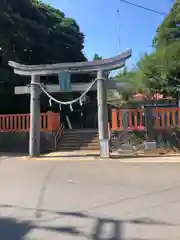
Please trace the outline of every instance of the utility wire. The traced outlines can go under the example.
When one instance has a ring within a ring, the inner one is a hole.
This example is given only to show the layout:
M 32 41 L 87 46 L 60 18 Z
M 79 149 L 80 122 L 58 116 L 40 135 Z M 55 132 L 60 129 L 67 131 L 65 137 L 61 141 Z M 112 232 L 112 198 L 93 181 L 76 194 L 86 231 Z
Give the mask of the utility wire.
M 133 3 L 129 1 L 125 0 L 119 0 L 119 1 L 129 5 L 131 5 L 135 7 L 140 8 L 147 11 L 158 14 L 159 15 L 161 15 L 166 16 L 167 14 L 163 12 L 160 12 L 154 9 L 151 9 L 141 5 Z
M 117 9 L 117 25 L 118 39 L 118 53 L 120 51 L 121 43 L 120 29 L 120 24 L 119 13 L 119 9 Z

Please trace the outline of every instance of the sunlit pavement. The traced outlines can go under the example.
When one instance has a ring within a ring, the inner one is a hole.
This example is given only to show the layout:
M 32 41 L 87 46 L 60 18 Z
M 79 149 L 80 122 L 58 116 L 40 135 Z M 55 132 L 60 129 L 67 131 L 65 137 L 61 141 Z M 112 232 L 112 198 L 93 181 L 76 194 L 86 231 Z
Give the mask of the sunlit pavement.
M 11 239 L 15 240 L 28 239 L 34 240 L 39 239 L 47 240 L 62 239 L 112 239 L 111 234 L 117 237 L 113 239 L 180 239 L 180 164 L 176 163 L 153 163 L 149 164 L 145 163 L 121 163 L 117 161 L 70 161 L 16 161 L 13 159 L 4 159 L 0 161 L 0 239 L 6 240 Z

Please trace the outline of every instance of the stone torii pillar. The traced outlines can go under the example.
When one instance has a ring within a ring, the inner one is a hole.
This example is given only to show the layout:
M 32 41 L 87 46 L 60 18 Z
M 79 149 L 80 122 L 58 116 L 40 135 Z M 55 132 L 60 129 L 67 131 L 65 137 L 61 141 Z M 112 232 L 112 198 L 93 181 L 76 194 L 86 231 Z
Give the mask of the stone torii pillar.
M 33 157 L 35 156 L 39 156 L 40 154 L 40 90 L 38 86 L 34 84 L 36 84 L 40 83 L 40 76 L 36 75 L 32 75 L 31 78 L 31 86 L 30 105 L 30 123 L 29 142 L 29 155 Z
M 109 143 L 108 124 L 108 113 L 107 94 L 107 83 L 104 72 L 102 71 L 98 71 L 97 76 L 97 95 L 98 113 L 98 126 L 99 132 L 100 150 L 101 155 L 100 153 L 101 158 L 109 158 Z
M 107 99 L 107 90 L 106 83 L 105 72 L 121 68 L 125 66 L 125 61 L 131 57 L 131 49 L 121 54 L 112 58 L 101 60 L 97 60 L 89 62 L 63 63 L 58 64 L 38 65 L 23 65 L 15 62 L 9 61 L 9 66 L 14 67 L 14 73 L 20 75 L 27 76 L 31 76 L 31 86 L 30 119 L 30 124 L 29 147 L 29 155 L 32 157 L 36 157 L 40 156 L 40 110 L 39 89 L 38 85 L 36 85 L 40 83 L 40 76 L 45 76 L 57 74 L 57 75 L 61 72 L 78 73 L 82 73 L 97 72 L 97 89 L 98 111 L 98 126 L 99 130 L 100 152 L 100 158 L 109 158 L 109 152 L 108 129 L 108 122 Z

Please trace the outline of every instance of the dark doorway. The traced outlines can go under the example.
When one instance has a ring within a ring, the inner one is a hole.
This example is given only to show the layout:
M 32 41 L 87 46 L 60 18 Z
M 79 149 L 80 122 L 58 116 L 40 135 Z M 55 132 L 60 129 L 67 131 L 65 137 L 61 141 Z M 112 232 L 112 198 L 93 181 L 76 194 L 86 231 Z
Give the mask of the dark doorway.
M 77 129 L 81 128 L 79 129 L 87 128 L 91 129 L 97 128 L 97 111 L 96 107 L 90 104 L 86 104 L 86 105 L 79 107 L 81 108 L 77 108 L 72 112 L 70 113 L 69 117 L 73 128 Z
M 87 101 L 85 101 L 81 107 L 79 103 L 76 104 L 73 112 L 69 112 L 69 118 L 71 122 L 72 126 L 72 128 L 77 129 L 89 129 L 94 129 L 98 127 L 98 123 L 97 106 L 97 97 L 96 92 L 89 92 L 87 99 Z M 77 99 L 77 96 L 76 97 Z

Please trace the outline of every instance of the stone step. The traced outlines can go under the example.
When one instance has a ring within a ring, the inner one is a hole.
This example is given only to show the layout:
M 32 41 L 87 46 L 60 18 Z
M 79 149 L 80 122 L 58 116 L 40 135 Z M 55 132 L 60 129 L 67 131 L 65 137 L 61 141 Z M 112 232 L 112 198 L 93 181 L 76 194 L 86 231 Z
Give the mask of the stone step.
M 80 149 L 83 149 L 85 150 L 88 149 L 86 150 L 90 149 L 88 150 L 95 149 L 99 150 L 100 148 L 100 146 L 98 145 L 90 146 L 92 145 L 88 146 L 81 146 Z
M 70 135 L 64 134 L 63 136 L 64 138 L 68 138 L 71 139 L 69 138 L 74 139 L 78 139 L 76 138 L 83 139 L 81 138 L 89 139 L 94 138 L 92 139 L 97 138 L 98 140 L 99 136 L 97 135 L 88 135 L 90 136 L 83 134 L 85 135 Z
M 70 138 L 65 136 L 61 138 L 64 140 L 62 141 L 78 141 L 76 140 L 83 141 L 99 141 L 99 138 L 95 138 L 93 137 L 89 138 L 85 137 L 80 138 L 78 137 Z
M 83 132 L 79 133 L 80 132 L 72 132 L 74 133 L 70 132 L 64 132 L 64 136 L 73 136 L 71 137 L 76 136 L 81 136 L 79 137 L 83 136 L 94 137 L 100 135 L 97 133 L 92 133 L 88 132 L 90 133 Z
M 58 150 L 61 151 L 67 151 L 71 152 L 72 151 L 76 151 L 80 150 L 87 151 L 96 150 L 97 151 L 101 148 L 97 147 L 87 147 L 89 148 L 85 147 L 78 147 L 80 148 L 76 147 L 78 148 L 67 147 L 69 146 L 61 148 L 59 146 Z
M 78 143 L 70 144 L 66 143 L 68 144 L 65 143 L 61 143 L 63 144 L 59 144 L 59 147 L 67 147 L 65 146 L 72 147 L 83 147 L 81 146 L 88 147 L 92 147 L 96 146 L 94 147 L 98 146 L 99 147 L 100 146 L 99 143 L 92 144 L 86 143 L 88 144 L 81 143 L 83 144 Z
M 98 129 L 75 129 L 69 130 L 65 129 L 64 132 L 67 133 L 78 133 L 76 132 L 81 133 L 92 133 L 90 132 L 94 133 L 98 133 Z
M 69 144 L 77 142 L 76 143 L 78 142 L 81 143 L 81 142 L 88 143 L 99 143 L 99 139 L 72 139 L 64 138 L 60 140 L 63 140 L 59 143 L 61 144 L 62 143 L 67 143 L 68 141 Z
M 99 140 L 85 140 L 79 141 L 75 140 L 71 140 L 67 141 L 65 138 L 65 140 L 61 140 L 61 142 L 59 142 L 60 145 L 65 144 L 71 145 L 71 144 L 75 145 L 73 144 L 80 144 L 80 145 L 84 144 L 88 145 L 86 144 L 94 144 L 92 145 L 97 144 L 99 144 Z
M 82 150 L 99 150 L 99 138 L 98 131 L 93 129 L 84 129 L 80 130 L 66 130 L 60 141 L 58 145 L 58 149 L 61 150 L 67 151 Z
M 80 131 L 76 130 L 78 131 L 64 131 L 64 133 L 69 134 L 94 134 L 95 135 L 99 133 L 96 131 Z

